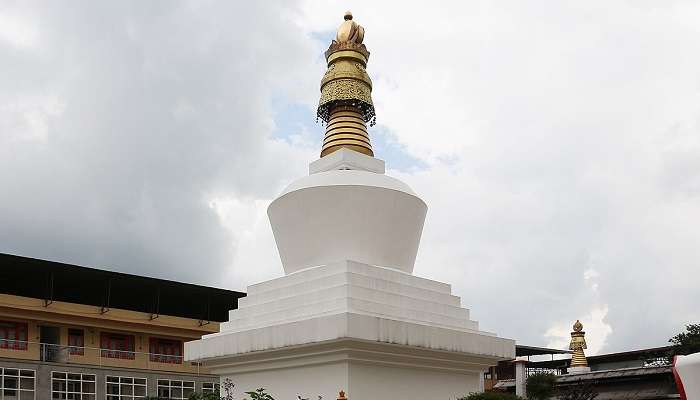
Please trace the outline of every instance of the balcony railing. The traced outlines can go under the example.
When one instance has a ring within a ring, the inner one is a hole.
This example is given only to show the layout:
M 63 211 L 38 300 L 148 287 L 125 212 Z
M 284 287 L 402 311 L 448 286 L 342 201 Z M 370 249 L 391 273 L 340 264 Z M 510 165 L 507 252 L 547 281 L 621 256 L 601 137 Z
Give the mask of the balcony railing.
M 28 355 L 36 357 L 39 361 L 65 363 L 96 363 L 109 365 L 114 363 L 110 360 L 122 360 L 138 362 L 145 362 L 148 369 L 156 365 L 184 364 L 184 357 L 170 354 L 160 354 L 148 352 L 117 350 L 83 346 L 74 346 L 15 340 L 0 339 L 0 350 L 11 350 L 10 357 L 16 350 L 18 358 L 24 358 Z M 199 372 L 200 363 L 191 364 L 196 367 Z
M 27 350 L 27 341 L 16 340 L 6 339 L 0 339 L 0 349 L 19 350 Z

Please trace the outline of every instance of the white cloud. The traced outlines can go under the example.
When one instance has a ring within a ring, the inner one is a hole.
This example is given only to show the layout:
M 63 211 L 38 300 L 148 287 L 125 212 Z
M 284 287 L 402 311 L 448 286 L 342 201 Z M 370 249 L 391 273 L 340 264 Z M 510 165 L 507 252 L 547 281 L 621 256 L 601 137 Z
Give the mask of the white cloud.
M 583 318 L 579 318 L 584 327 L 586 334 L 587 349 L 585 351 L 586 355 L 597 355 L 605 345 L 608 337 L 613 331 L 612 327 L 604 321 L 608 313 L 608 306 L 603 306 L 598 308 L 593 308 L 588 315 Z M 560 322 L 551 327 L 546 331 L 545 335 L 549 340 L 547 347 L 558 349 L 568 349 L 571 338 L 570 334 L 574 321 L 570 322 Z
M 689 287 L 700 279 L 695 265 L 700 255 L 700 149 L 697 144 L 700 121 L 700 52 L 692 51 L 700 41 L 698 25 L 686 22 L 700 19 L 700 8 L 693 1 L 659 4 L 616 2 L 558 3 L 476 2 L 443 2 L 433 7 L 414 7 L 388 2 L 358 2 L 352 5 L 355 20 L 366 27 L 365 41 L 371 53 L 368 70 L 373 79 L 378 120 L 411 155 L 426 163 L 428 169 L 396 175 L 408 182 L 428 203 L 429 211 L 416 269 L 416 273 L 451 283 L 483 326 L 527 344 L 545 344 L 542 332 L 552 325 L 596 310 L 608 310 L 605 319 L 616 331 L 610 332 L 599 323 L 587 330 L 610 350 L 661 345 L 687 322 L 698 319 L 699 294 Z M 310 26 L 334 29 L 342 4 L 335 2 L 308 1 L 307 12 Z
M 38 95 L 4 97 L 4 104 L 0 104 L 0 143 L 8 147 L 18 141 L 34 141 L 45 144 L 48 140 L 50 122 L 57 120 L 65 110 L 66 105 L 57 95 L 36 94 Z
M 18 14 L 9 12 L 6 8 L 5 10 L 0 9 L 0 41 L 4 41 L 12 46 L 16 48 L 23 49 L 31 48 L 37 45 L 39 37 L 39 32 L 36 21 Z
M 460 1 L 426 4 L 359 1 L 352 5 L 356 20 L 365 26 L 379 123 L 408 155 L 419 160 L 425 168 L 390 173 L 408 182 L 429 203 L 428 217 L 415 273 L 450 283 L 485 329 L 535 345 L 547 343 L 550 328 L 563 338 L 574 320 L 583 314 L 590 343 L 598 352 L 661 345 L 686 323 L 700 319 L 697 262 L 700 258 L 700 50 L 700 7 L 694 2 L 641 3 L 597 1 L 581 3 Z M 236 288 L 282 273 L 264 208 L 285 185 L 306 172 L 307 162 L 316 157 L 323 129 L 290 131 L 282 140 L 274 138 L 273 101 L 314 107 L 324 66 L 321 54 L 348 5 L 338 2 L 214 3 L 188 2 L 146 6 L 139 3 L 84 3 L 69 7 L 20 3 L 17 9 L 0 11 L 0 46 L 0 143 L 0 250 Z

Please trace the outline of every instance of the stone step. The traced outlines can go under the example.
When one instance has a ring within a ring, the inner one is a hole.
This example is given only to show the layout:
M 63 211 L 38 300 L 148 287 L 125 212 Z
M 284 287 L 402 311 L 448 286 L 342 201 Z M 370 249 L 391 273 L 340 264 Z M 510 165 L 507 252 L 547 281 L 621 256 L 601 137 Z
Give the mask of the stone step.
M 388 268 L 373 266 L 359 263 L 352 261 L 343 261 L 338 263 L 305 269 L 283 277 L 252 285 L 248 287 L 248 295 L 256 295 L 267 291 L 276 290 L 286 286 L 290 286 L 323 277 L 337 274 L 341 272 L 351 272 L 356 274 L 389 281 L 446 294 L 451 294 L 451 285 L 427 279 L 414 276 L 401 271 Z
M 230 311 L 229 318 L 238 318 L 290 309 L 318 302 L 321 299 L 329 299 L 341 297 L 349 297 L 366 300 L 398 307 L 419 310 L 454 318 L 463 319 L 469 319 L 469 310 L 455 305 L 436 302 L 372 288 L 342 282 L 333 286 L 320 286 L 311 291 L 300 291 L 288 297 L 276 298 L 266 302 L 261 302 L 250 295 L 247 302 L 239 302 L 239 309 Z
M 372 277 L 352 272 L 343 272 L 342 270 L 331 275 L 326 274 L 304 281 L 286 285 L 281 285 L 277 288 L 259 292 L 248 290 L 248 295 L 244 298 L 239 299 L 239 308 L 272 301 L 282 298 L 288 298 L 307 293 L 313 293 L 320 288 L 348 284 L 355 286 L 368 288 L 418 299 L 459 307 L 460 303 L 460 298 L 449 293 L 439 292 L 384 279 Z M 282 281 L 288 277 L 278 278 Z
M 324 299 L 317 302 L 262 314 L 254 314 L 238 313 L 236 309 L 231 314 L 230 321 L 222 324 L 221 332 L 232 330 L 241 331 L 311 318 L 321 315 L 327 315 L 344 312 L 354 312 L 368 315 L 379 316 L 384 318 L 445 327 L 461 330 L 478 330 L 478 323 L 464 318 L 456 318 L 433 313 L 423 310 L 417 310 L 389 305 L 382 303 L 349 297 L 344 293 L 340 293 L 337 297 Z

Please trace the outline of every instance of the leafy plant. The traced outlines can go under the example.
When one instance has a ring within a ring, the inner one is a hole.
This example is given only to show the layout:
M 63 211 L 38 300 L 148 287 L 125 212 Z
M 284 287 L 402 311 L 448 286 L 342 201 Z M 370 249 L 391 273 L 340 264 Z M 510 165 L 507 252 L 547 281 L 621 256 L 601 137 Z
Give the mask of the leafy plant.
M 193 394 L 189 396 L 188 400 L 220 400 L 221 398 L 218 393 L 193 393 Z
M 275 400 L 272 396 L 267 393 L 266 393 L 264 388 L 260 388 L 254 391 L 246 392 L 245 393 L 250 396 L 250 400 Z
M 688 324 L 686 327 L 686 332 L 682 332 L 668 340 L 673 344 L 673 351 L 674 355 L 685 355 L 700 352 L 700 324 Z
M 557 396 L 558 400 L 593 400 L 599 395 L 594 389 L 592 383 L 580 380 L 576 383 L 572 384 L 559 389 Z
M 522 398 L 513 394 L 504 392 L 488 391 L 490 392 L 476 393 L 472 393 L 464 397 L 457 399 L 460 400 L 523 400 Z
M 226 378 L 223 383 L 224 392 L 225 394 L 223 398 L 222 396 L 222 400 L 233 400 L 233 390 L 235 386 L 235 385 L 230 378 Z
M 528 399 L 535 400 L 546 400 L 550 398 L 555 394 L 557 378 L 553 373 L 538 373 L 529 376 L 526 382 L 526 391 Z

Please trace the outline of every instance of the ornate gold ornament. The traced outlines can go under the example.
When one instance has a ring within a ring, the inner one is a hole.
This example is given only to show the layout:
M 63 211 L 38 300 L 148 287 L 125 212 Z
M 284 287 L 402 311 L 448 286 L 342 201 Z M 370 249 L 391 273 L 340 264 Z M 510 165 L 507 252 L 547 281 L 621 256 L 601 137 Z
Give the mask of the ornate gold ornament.
M 344 147 L 372 156 L 373 154 L 366 126 L 367 122 L 374 126 L 376 118 L 371 96 L 372 82 L 366 71 L 366 67 L 369 56 L 369 52 L 362 42 L 364 38 L 364 28 L 355 22 L 350 12 L 346 12 L 344 17 L 345 21 L 339 26 L 336 38 L 325 53 L 328 68 L 321 82 L 321 94 L 317 111 L 317 120 L 321 119 L 327 126 L 321 153 L 322 157 Z
M 569 349 L 573 351 L 570 367 L 587 367 L 587 362 L 584 351 L 587 347 L 585 339 L 585 333 L 583 330 L 583 325 L 578 319 L 573 326 L 573 332 L 571 332 L 571 340 L 570 344 Z

